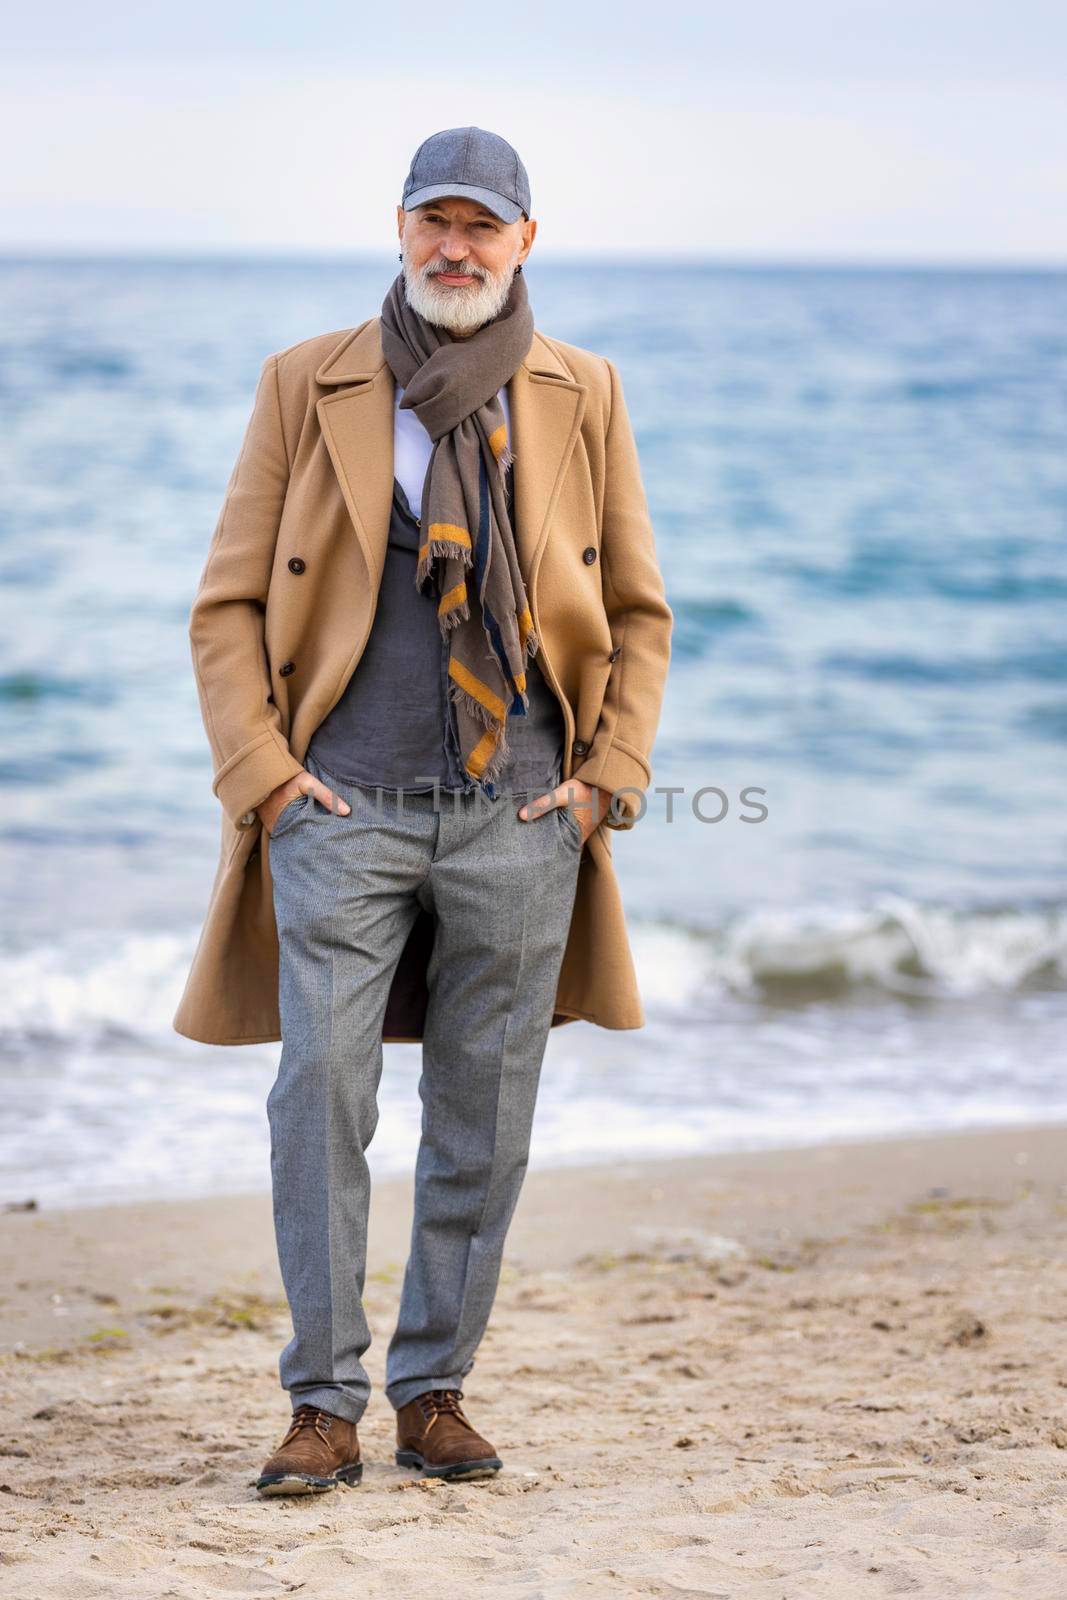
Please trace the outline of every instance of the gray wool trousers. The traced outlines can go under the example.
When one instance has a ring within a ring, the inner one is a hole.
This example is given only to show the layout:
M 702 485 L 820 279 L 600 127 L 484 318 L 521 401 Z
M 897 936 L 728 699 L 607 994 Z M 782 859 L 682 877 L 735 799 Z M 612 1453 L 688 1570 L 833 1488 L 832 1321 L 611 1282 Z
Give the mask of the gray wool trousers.
M 515 813 L 531 792 L 406 794 L 398 813 L 395 794 L 339 780 L 308 755 L 305 767 L 353 807 L 346 817 L 307 795 L 287 804 L 268 840 L 280 953 L 279 993 L 282 1045 L 278 1074 L 267 1098 L 274 1216 L 279 1262 L 295 1331 L 279 1357 L 280 1380 L 295 1406 L 309 1402 L 357 1422 L 368 1404 L 371 1386 L 362 1360 L 371 1338 L 363 1307 L 370 1184 L 366 1153 L 378 1121 L 377 1093 L 383 1066 L 382 1028 L 390 982 L 420 905 L 436 916 L 419 1090 L 423 1110 L 415 1176 L 414 1218 L 397 1324 L 387 1350 L 385 1394 L 396 1410 L 428 1388 L 461 1387 L 487 1326 L 497 1288 L 505 1239 L 526 1170 L 538 1083 L 574 901 L 582 844 L 576 816 L 559 807 L 525 823 Z

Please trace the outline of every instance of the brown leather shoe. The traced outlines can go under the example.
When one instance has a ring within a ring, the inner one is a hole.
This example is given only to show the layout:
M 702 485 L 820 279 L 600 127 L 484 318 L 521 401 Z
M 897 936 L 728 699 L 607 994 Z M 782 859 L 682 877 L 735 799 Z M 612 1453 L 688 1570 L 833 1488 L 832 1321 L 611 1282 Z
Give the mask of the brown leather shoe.
M 360 1482 L 363 1471 L 356 1424 L 310 1404 L 302 1404 L 294 1410 L 291 1424 L 281 1444 L 265 1464 L 255 1486 L 263 1495 L 308 1494 L 332 1490 L 340 1483 L 354 1485 Z
M 491 1476 L 501 1469 L 502 1463 L 491 1444 L 477 1433 L 458 1405 L 464 1393 L 459 1389 L 432 1389 L 421 1394 L 397 1411 L 397 1464 L 419 1469 L 422 1477 L 459 1478 Z

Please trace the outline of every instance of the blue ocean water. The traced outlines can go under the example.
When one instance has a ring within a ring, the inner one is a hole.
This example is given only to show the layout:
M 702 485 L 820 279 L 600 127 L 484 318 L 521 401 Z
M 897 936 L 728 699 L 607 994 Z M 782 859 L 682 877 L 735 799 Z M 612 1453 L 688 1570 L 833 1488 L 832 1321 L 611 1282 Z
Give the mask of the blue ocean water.
M 618 1034 L 577 1023 L 554 1033 L 545 1060 L 532 1159 L 543 1164 L 1067 1116 L 1067 890 L 1064 867 L 1067 718 L 1067 274 L 536 263 L 526 276 L 539 328 L 614 359 L 624 379 L 675 625 L 671 671 L 655 759 L 658 794 L 615 850 L 649 1023 Z M 186 640 L 188 613 L 265 354 L 377 313 L 398 263 L 358 261 L 0 261 L 0 573 L 8 644 L 0 671 L 3 1008 L 0 1012 L 1 1201 L 35 1196 L 48 1202 L 264 1187 L 268 1181 L 265 1105 L 280 1046 L 219 1049 L 180 1039 L 170 1027 L 215 873 L 218 815 Z M 418 1137 L 418 1047 L 389 1046 L 372 1167 L 407 1170 Z

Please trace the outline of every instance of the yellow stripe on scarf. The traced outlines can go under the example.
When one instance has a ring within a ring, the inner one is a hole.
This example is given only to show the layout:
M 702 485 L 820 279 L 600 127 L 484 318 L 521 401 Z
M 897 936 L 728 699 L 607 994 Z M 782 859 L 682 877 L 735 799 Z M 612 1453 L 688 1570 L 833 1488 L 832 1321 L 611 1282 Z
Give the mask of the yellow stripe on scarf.
M 481 777 L 483 771 L 496 745 L 497 735 L 494 730 L 488 730 L 480 739 L 478 743 L 474 748 L 466 764 L 466 770 L 471 777 L 477 778 Z
M 471 537 L 467 530 L 454 525 L 442 524 L 431 524 L 427 540 L 419 547 L 418 558 L 420 562 L 429 549 L 430 543 L 435 540 L 447 540 L 458 544 L 462 547 L 468 549 L 472 548 Z
M 528 604 L 517 618 L 517 624 L 520 637 L 520 648 L 525 649 L 526 641 L 533 628 L 532 616 Z
M 487 686 L 479 680 L 460 661 L 452 659 L 449 668 L 450 674 L 471 696 L 488 709 L 502 721 L 506 713 L 506 706 Z
M 438 607 L 438 615 L 445 615 L 457 606 L 465 602 L 467 594 L 466 580 L 462 580 L 442 597 Z
M 507 430 L 506 423 L 503 423 L 489 435 L 488 442 L 495 458 L 498 459 L 507 445 Z

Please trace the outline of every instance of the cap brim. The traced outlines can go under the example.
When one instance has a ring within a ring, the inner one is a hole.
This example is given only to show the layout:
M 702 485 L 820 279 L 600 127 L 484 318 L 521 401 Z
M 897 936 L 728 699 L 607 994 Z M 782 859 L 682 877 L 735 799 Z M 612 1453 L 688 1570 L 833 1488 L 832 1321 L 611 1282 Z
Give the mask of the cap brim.
M 507 223 L 515 222 L 524 215 L 522 207 L 491 190 L 464 184 L 438 184 L 424 187 L 414 191 L 402 200 L 402 209 L 409 211 L 432 200 L 450 197 L 461 197 L 477 202 Z

